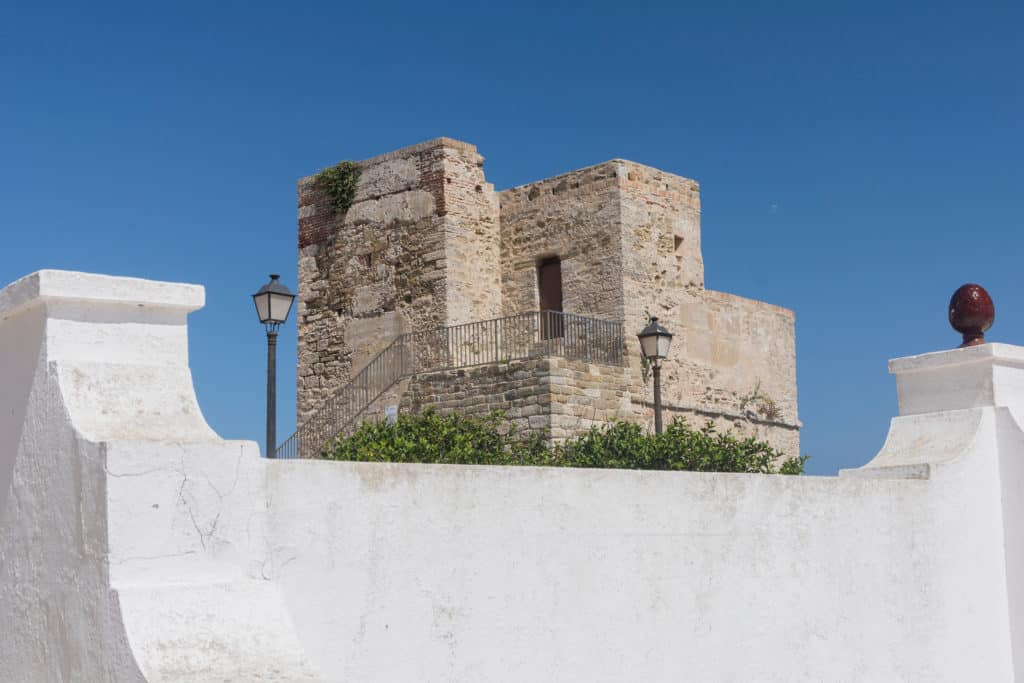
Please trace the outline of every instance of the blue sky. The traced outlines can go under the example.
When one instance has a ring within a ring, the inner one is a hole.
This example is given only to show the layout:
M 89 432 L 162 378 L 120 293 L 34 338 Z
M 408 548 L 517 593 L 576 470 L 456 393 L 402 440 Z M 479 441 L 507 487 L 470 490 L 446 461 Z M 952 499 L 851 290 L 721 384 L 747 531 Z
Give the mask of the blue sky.
M 741 3 L 176 3 L 158 5 L 4 3 L 0 15 L 0 284 L 41 268 L 63 268 L 200 283 L 207 287 L 207 307 L 191 317 L 192 364 L 199 398 L 210 423 L 225 437 L 263 439 L 265 338 L 248 297 L 274 271 L 296 287 L 296 179 L 343 159 L 361 159 L 443 134 L 473 142 L 487 158 L 486 175 L 499 189 L 621 156 L 701 181 L 706 286 L 790 307 L 796 311 L 799 403 L 810 473 L 827 473 L 866 462 L 879 448 L 897 404 L 887 358 L 953 347 L 958 341 L 944 319 L 948 296 L 965 281 L 986 285 L 997 305 L 991 341 L 1024 342 L 1024 5 L 1017 3 Z M 294 428 L 295 325 L 292 319 L 281 333 L 279 435 Z

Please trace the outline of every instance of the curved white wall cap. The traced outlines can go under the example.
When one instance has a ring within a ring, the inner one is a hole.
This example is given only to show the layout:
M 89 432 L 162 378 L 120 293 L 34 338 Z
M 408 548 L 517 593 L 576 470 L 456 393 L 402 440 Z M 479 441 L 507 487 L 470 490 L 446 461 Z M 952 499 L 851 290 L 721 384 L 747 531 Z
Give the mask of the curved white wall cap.
M 36 309 L 45 320 L 42 351 L 46 362 L 55 364 L 54 373 L 59 380 L 72 423 L 80 435 L 95 442 L 112 439 L 172 440 L 186 442 L 218 439 L 206 422 L 197 403 L 188 362 L 187 315 L 204 304 L 205 292 L 203 286 L 57 270 L 42 270 L 25 277 L 0 290 L 0 326 L 16 334 L 22 312 Z
M 188 362 L 187 315 L 203 305 L 203 287 L 53 270 L 36 272 L 0 290 L 0 618 L 6 636 L 0 640 L 0 681 L 188 681 L 315 680 L 277 585 L 266 579 L 265 465 L 254 442 L 224 442 L 207 424 L 197 403 Z
M 136 278 L 100 275 L 73 271 L 55 270 L 40 270 L 17 280 L 0 291 L 0 320 L 6 319 L 23 308 L 39 302 L 62 301 L 133 305 L 143 307 L 150 306 L 180 310 L 186 313 L 202 308 L 205 302 L 205 290 L 199 285 L 154 281 Z
M 933 466 L 953 461 L 974 450 L 983 426 L 984 410 L 955 410 L 893 418 L 883 447 L 871 461 L 862 467 L 839 470 L 839 477 L 922 479 L 930 479 Z
M 936 466 L 952 462 L 977 449 L 976 442 L 984 432 L 983 420 L 987 409 L 1006 409 L 1017 424 L 1024 425 L 1024 347 L 1005 344 L 988 343 L 982 345 L 930 353 L 889 360 L 889 371 L 896 376 L 899 416 L 893 419 L 885 444 L 873 460 L 861 468 L 840 470 L 840 476 L 926 479 L 931 477 Z

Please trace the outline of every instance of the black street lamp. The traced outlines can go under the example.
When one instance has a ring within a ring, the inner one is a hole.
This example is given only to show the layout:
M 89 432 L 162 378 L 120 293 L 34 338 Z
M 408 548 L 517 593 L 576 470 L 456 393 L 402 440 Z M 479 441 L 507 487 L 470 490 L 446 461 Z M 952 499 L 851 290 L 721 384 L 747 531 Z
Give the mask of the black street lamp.
M 270 458 L 276 457 L 276 345 L 278 328 L 287 318 L 295 298 L 288 288 L 279 282 L 279 274 L 270 274 L 270 280 L 253 297 L 259 319 L 266 329 L 268 345 L 267 370 L 266 446 L 265 457 Z
M 661 434 L 663 430 L 660 374 L 662 361 L 667 357 L 673 335 L 657 322 L 657 317 L 651 316 L 648 324 L 638 335 L 643 355 L 651 365 L 653 369 L 654 385 L 655 425 L 656 434 Z

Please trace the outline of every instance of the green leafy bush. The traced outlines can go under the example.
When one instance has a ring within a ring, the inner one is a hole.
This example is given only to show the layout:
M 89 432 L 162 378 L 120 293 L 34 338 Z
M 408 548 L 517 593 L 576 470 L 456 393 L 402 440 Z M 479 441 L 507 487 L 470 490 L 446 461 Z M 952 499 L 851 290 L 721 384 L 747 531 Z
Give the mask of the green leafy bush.
M 349 161 L 343 161 L 333 166 L 325 169 L 315 176 L 315 183 L 328 194 L 332 202 L 332 209 L 336 212 L 344 213 L 350 208 L 354 200 L 361 172 L 361 168 L 357 162 Z
M 782 454 L 764 442 L 720 432 L 709 422 L 700 429 L 693 429 L 682 418 L 675 418 L 662 435 L 647 434 L 638 424 L 619 422 L 591 430 L 562 444 L 549 448 L 543 435 L 535 433 L 520 434 L 507 422 L 505 414 L 498 410 L 483 418 L 465 417 L 457 414 L 441 415 L 427 409 L 422 415 L 400 415 L 394 425 L 383 422 L 366 422 L 352 435 L 337 439 L 325 453 L 328 459 L 358 461 L 503 465 L 526 465 L 723 472 L 802 474 L 807 456 L 784 459 Z
M 506 422 L 504 413 L 496 411 L 483 418 L 472 418 L 454 414 L 442 415 L 428 409 L 419 415 L 399 415 L 395 423 L 379 422 L 364 422 L 352 435 L 337 439 L 325 455 L 328 459 L 358 461 L 503 465 L 512 464 L 546 464 L 547 448 L 543 435 L 533 434 L 520 435 Z

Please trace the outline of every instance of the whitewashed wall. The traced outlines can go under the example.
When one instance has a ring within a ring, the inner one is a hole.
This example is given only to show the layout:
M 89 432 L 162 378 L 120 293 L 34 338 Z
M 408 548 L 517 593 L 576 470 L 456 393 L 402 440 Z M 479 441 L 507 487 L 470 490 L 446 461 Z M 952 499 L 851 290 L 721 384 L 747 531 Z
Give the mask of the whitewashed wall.
M 259 572 L 265 556 L 265 474 L 254 442 L 224 442 L 207 426 L 196 402 L 187 361 L 187 314 L 204 303 L 202 287 L 43 270 L 0 290 L 0 374 L 13 378 L 13 391 L 0 393 L 0 564 L 0 681 L 189 681 L 316 680 L 294 635 L 280 589 Z
M 1020 528 L 1024 515 L 1024 348 L 993 344 L 893 361 L 901 407 L 884 448 L 868 465 L 837 478 L 556 469 L 263 461 L 254 443 L 221 441 L 205 424 L 195 400 L 187 364 L 186 315 L 202 305 L 202 288 L 43 270 L 0 290 L 0 554 L 0 680 L 575 681 L 1024 681 L 1024 549 Z

